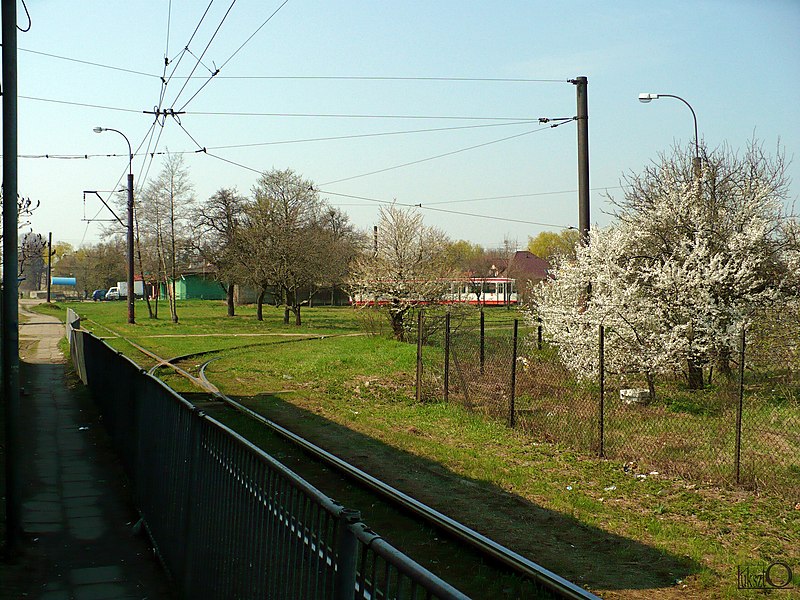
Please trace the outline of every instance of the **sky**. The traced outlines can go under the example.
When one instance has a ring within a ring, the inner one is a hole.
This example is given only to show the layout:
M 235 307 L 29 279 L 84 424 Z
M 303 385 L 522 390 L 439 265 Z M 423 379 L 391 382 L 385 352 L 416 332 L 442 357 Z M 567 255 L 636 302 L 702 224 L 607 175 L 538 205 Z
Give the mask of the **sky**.
M 575 77 L 588 77 L 589 147 L 592 227 L 611 224 L 609 197 L 620 197 L 623 175 L 638 172 L 676 144 L 686 148 L 695 140 L 692 114 L 681 101 L 665 97 L 644 105 L 637 100 L 641 91 L 682 96 L 696 112 L 700 138 L 710 149 L 726 146 L 741 151 L 755 137 L 773 154 L 780 145 L 790 159 L 791 201 L 797 200 L 800 187 L 800 4 L 797 0 L 587 1 L 374 0 L 357 2 L 350 0 L 83 0 L 25 0 L 31 18 L 30 31 L 19 33 L 19 193 L 42 203 L 32 217 L 32 230 L 76 246 L 98 242 L 111 216 L 91 189 L 105 197 L 124 186 L 128 166 L 126 141 L 115 132 L 93 133 L 96 126 L 120 130 L 133 144 L 136 188 L 157 175 L 167 152 L 182 152 L 198 202 L 224 187 L 248 194 L 261 171 L 289 168 L 312 181 L 322 197 L 346 212 L 357 227 L 371 230 L 382 202 L 421 206 L 425 221 L 451 237 L 494 248 L 509 239 L 524 247 L 530 235 L 578 226 L 576 122 L 553 128 L 537 119 L 570 118 L 577 113 Z M 182 114 L 155 119 L 152 113 L 158 106 Z M 29 22 L 20 1 L 17 20 L 24 30 Z

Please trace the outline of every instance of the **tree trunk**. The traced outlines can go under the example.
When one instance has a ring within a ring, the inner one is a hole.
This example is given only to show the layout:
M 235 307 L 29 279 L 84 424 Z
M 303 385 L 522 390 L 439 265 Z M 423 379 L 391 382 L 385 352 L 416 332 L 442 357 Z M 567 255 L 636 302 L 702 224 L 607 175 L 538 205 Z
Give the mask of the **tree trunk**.
M 693 359 L 688 359 L 688 385 L 691 390 L 700 390 L 704 388 L 703 367 L 695 362 Z
M 139 234 L 139 230 L 138 215 L 134 209 L 135 229 L 135 243 L 138 262 L 139 272 L 143 282 L 145 282 L 144 272 L 142 262 L 142 258 Z M 157 318 L 157 306 L 154 314 L 148 293 L 146 295 L 146 301 L 149 317 L 151 319 Z M 157 301 L 157 295 L 156 297 L 156 303 Z
M 654 375 L 650 372 L 646 372 L 646 379 L 650 398 L 650 402 L 655 401 L 656 397 L 655 384 Z
M 400 308 L 399 306 L 394 306 L 389 309 L 389 314 L 394 338 L 398 341 L 405 341 L 404 316 L 407 311 L 407 309 Z
M 256 317 L 258 321 L 263 321 L 263 302 L 265 294 L 265 289 L 261 289 L 257 299 L 257 313 Z
M 733 378 L 733 371 L 731 367 L 731 354 L 729 350 L 725 349 L 722 352 L 717 362 L 718 367 L 721 374 L 727 379 Z
M 178 323 L 177 306 L 176 288 L 175 279 L 173 275 L 171 287 L 172 293 L 172 307 L 171 305 L 172 313 L 172 323 Z
M 289 315 L 290 311 L 289 300 L 289 293 L 287 289 L 282 289 L 281 293 L 283 302 L 284 310 L 283 325 L 288 326 L 289 324 Z
M 226 290 L 227 296 L 227 316 L 231 317 L 235 316 L 234 291 L 234 284 L 232 283 L 227 286 Z

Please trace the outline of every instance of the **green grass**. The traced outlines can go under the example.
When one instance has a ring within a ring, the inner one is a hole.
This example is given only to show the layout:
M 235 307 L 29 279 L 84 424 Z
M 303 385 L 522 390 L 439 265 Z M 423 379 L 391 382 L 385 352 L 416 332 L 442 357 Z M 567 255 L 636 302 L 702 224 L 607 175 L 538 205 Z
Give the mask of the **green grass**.
M 223 302 L 179 302 L 180 323 L 174 326 L 167 318 L 151 323 L 141 302 L 137 304 L 137 325 L 128 326 L 122 303 L 80 303 L 71 306 L 84 317 L 83 325 L 101 335 L 111 335 L 107 327 L 166 357 L 218 349 L 206 373 L 228 395 L 240 396 L 270 416 L 288 419 L 299 433 L 356 454 L 371 439 L 369 455 L 379 457 L 384 448 L 430 465 L 415 469 L 404 485 L 443 510 L 489 532 L 548 567 L 602 592 L 603 597 L 641 597 L 643 580 L 661 596 L 756 598 L 736 589 L 735 566 L 755 560 L 786 560 L 795 566 L 796 586 L 800 586 L 800 510 L 792 499 L 659 474 L 655 476 L 638 466 L 623 468 L 623 460 L 601 460 L 542 439 L 535 430 L 529 435 L 451 404 L 435 402 L 415 403 L 413 385 L 416 347 L 377 337 L 334 335 L 361 333 L 352 309 L 305 308 L 303 328 L 282 326 L 282 311 L 265 307 L 265 322 L 256 322 L 253 308 L 239 308 L 237 317 L 227 319 Z M 655 407 L 667 414 L 684 414 L 701 424 L 709 417 L 676 396 Z M 281 334 L 298 332 L 327 336 L 323 339 L 300 339 L 276 336 L 260 338 L 233 337 L 241 333 Z M 142 364 L 142 355 L 121 340 L 107 340 Z M 508 323 L 509 310 L 486 310 L 499 323 Z M 189 391 L 186 380 L 168 377 L 170 385 Z M 388 453 L 389 473 L 399 469 L 398 457 Z M 629 415 L 632 425 L 642 421 L 641 415 Z M 188 360 L 192 368 L 208 359 Z M 225 337 L 200 337 L 210 333 L 225 333 Z M 568 413 L 559 417 L 562 421 L 576 418 Z M 149 337 L 167 333 L 178 337 Z

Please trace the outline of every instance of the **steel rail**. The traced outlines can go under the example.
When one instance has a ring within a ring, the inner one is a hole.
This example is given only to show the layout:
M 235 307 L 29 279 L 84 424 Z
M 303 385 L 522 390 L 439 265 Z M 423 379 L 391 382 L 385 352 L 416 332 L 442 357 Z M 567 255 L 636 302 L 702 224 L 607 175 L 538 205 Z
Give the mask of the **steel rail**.
M 601 600 L 599 597 L 508 548 L 380 480 L 236 401 L 221 392 L 206 376 L 205 369 L 211 363 L 222 357 L 216 357 L 207 361 L 200 366 L 198 378 L 173 363 L 202 353 L 197 353 L 165 359 L 124 337 L 119 337 L 144 354 L 157 361 L 152 371 L 162 366 L 171 368 L 222 402 L 247 415 L 348 477 L 392 503 L 417 516 L 455 538 L 466 543 L 485 555 L 541 585 L 562 598 L 573 600 Z
M 562 598 L 577 600 L 599 600 L 599 597 L 508 548 L 397 489 L 356 467 L 227 396 L 219 390 L 213 394 L 219 400 L 254 419 L 335 469 L 393 503 L 399 506 L 459 540 L 464 542 L 500 563 L 533 580 Z M 206 367 L 220 357 L 205 362 L 199 369 L 199 378 L 208 385 L 214 387 L 205 374 Z

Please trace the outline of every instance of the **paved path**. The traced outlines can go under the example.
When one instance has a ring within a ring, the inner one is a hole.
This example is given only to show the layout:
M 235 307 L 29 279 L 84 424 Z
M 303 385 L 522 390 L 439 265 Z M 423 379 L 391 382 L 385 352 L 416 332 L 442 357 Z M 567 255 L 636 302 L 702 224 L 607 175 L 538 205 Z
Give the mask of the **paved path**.
M 1 580 L 0 598 L 38 598 L 42 600 L 153 599 L 174 598 L 170 585 L 145 540 L 133 532 L 137 517 L 130 500 L 131 495 L 87 391 L 69 371 L 58 348 L 58 340 L 64 336 L 64 325 L 55 318 L 31 313 L 20 306 L 20 341 L 24 351 L 21 357 L 23 467 L 22 514 L 26 542 L 19 564 L 0 567 Z M 39 341 L 28 350 L 26 342 Z

